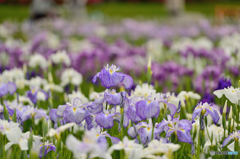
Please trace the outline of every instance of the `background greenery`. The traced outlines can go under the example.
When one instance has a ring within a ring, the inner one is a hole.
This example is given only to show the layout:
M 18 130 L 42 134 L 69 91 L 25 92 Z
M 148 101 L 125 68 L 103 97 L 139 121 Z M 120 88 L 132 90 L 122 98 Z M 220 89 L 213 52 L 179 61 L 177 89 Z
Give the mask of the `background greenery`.
M 95 15 L 95 14 L 102 15 L 119 18 L 125 18 L 130 17 L 134 18 L 138 17 L 147 18 L 158 18 L 165 17 L 167 16 L 167 12 L 165 9 L 164 5 L 160 3 L 100 3 L 102 4 L 89 5 L 87 8 L 90 14 Z M 231 6 L 235 7 L 240 6 L 240 2 L 228 1 L 224 2 L 197 2 L 187 3 L 186 6 L 186 11 L 189 12 L 198 12 L 204 14 L 202 15 L 210 16 L 214 16 L 215 12 L 215 7 L 220 5 L 223 6 Z M 23 5 L 18 5 L 0 4 L 0 22 L 1 22 L 7 19 L 21 21 L 29 17 L 29 6 Z

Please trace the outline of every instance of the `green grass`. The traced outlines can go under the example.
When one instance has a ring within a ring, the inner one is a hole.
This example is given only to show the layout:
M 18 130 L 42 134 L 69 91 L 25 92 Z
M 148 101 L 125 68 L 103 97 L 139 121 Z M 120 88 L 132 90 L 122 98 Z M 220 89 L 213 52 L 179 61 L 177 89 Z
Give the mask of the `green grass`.
M 6 5 L 0 4 L 0 22 L 5 21 L 3 20 L 9 19 L 14 20 L 21 21 L 27 18 L 29 14 L 29 8 L 28 6 L 12 5 Z
M 163 4 L 159 3 L 105 3 L 103 4 L 99 4 L 88 6 L 88 10 L 91 16 L 92 15 L 96 15 L 100 16 L 103 15 L 108 17 L 125 18 L 130 17 L 134 18 L 138 17 L 147 18 L 157 18 L 166 17 L 167 13 L 167 12 Z M 29 16 L 29 6 L 11 5 L 5 5 L 1 4 L 0 7 L 0 22 L 5 21 L 3 20 L 10 19 L 20 21 L 24 20 L 25 19 Z M 227 1 L 228 2 L 214 2 L 188 3 L 186 6 L 186 11 L 189 12 L 199 12 L 207 16 L 214 16 L 214 10 L 217 5 L 225 5 L 240 6 L 240 2 L 231 2 Z

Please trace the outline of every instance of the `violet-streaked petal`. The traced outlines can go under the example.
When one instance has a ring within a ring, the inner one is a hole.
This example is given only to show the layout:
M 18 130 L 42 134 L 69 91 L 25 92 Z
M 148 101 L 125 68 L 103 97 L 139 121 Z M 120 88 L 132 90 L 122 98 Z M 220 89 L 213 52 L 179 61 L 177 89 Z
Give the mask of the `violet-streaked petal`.
M 113 114 L 107 114 L 109 115 L 102 113 L 101 113 L 97 115 L 95 119 L 96 123 L 100 126 L 106 129 L 108 129 L 112 127 L 113 127 L 114 124 L 113 119 Z
M 119 74 L 122 74 L 124 76 L 124 80 L 122 82 L 124 85 L 126 89 L 131 89 L 131 88 L 133 84 L 133 80 L 131 76 L 121 73 Z
M 58 121 L 58 117 L 59 118 L 56 113 L 57 111 L 57 109 L 51 109 L 49 113 L 50 119 L 52 121 L 55 123 L 59 122 Z
M 16 84 L 13 82 L 9 82 L 7 83 L 8 89 L 8 91 L 10 95 L 12 95 L 16 92 L 17 88 Z
M 193 143 L 193 140 L 192 140 L 190 132 L 183 129 L 181 130 L 177 130 L 177 136 L 179 141 L 184 142 L 191 144 Z
M 7 94 L 8 92 L 8 88 L 7 84 L 2 84 L 0 87 L 0 97 L 1 97 Z
M 106 69 L 102 69 L 99 75 L 99 77 L 101 81 L 102 86 L 107 87 L 105 88 L 110 88 L 117 85 L 119 83 L 123 81 L 124 80 L 124 76 L 117 72 L 113 72 L 112 74 L 108 71 Z
M 210 108 L 206 108 L 206 110 L 212 117 L 214 123 L 217 124 L 220 118 L 219 114 L 218 114 L 217 110 L 214 109 L 214 108 L 208 107 Z
M 197 108 L 197 106 L 193 112 L 192 118 L 192 122 L 193 124 L 195 119 L 198 115 L 199 117 L 202 110 L 201 108 Z
M 222 146 L 223 147 L 227 145 L 234 137 L 231 137 L 231 135 L 229 136 L 228 137 L 224 139 Z

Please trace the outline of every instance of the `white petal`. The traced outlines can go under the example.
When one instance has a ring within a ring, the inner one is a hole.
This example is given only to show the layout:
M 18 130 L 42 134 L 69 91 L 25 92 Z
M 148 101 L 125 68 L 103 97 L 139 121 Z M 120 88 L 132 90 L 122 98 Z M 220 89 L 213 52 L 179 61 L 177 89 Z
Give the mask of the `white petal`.
M 13 144 L 16 144 L 12 142 L 8 142 L 5 146 L 5 151 L 9 149 Z
M 121 150 L 125 147 L 124 146 L 122 142 L 118 142 L 120 143 L 113 145 L 109 148 L 107 152 L 110 154 L 113 154 L 111 153 L 115 150 Z
M 15 127 L 13 128 L 8 131 L 6 131 L 6 135 L 7 137 L 10 142 L 18 143 L 22 135 L 22 132 L 20 128 L 19 127 Z
M 25 140 L 21 140 L 19 143 L 20 146 L 22 151 L 24 150 L 28 150 L 28 140 L 24 139 Z

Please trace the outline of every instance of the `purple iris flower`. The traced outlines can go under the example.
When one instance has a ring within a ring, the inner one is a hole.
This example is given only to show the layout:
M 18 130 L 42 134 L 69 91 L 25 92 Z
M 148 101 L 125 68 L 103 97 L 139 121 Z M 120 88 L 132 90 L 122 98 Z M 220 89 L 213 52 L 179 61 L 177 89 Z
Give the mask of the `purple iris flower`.
M 139 117 L 144 120 L 145 120 L 149 118 L 156 117 L 158 117 L 160 111 L 159 102 L 160 101 L 152 100 L 150 96 L 148 99 L 149 100 L 141 100 L 136 103 L 136 112 Z
M 235 139 L 240 138 L 240 130 L 236 131 L 230 134 L 223 142 L 222 147 L 226 146 L 232 139 Z
M 49 141 L 47 141 L 46 143 L 45 141 L 44 148 L 44 156 L 45 156 L 51 151 L 56 151 L 56 147 L 52 144 L 54 143 L 49 143 Z M 43 147 L 43 143 L 39 146 L 40 148 L 39 155 L 39 159 L 40 158 L 44 157 L 42 155 Z
M 217 88 L 214 90 L 219 90 L 230 87 L 231 86 L 232 86 L 231 80 L 223 77 L 219 79 Z
M 193 140 L 192 140 L 190 132 L 192 128 L 192 125 L 189 120 L 184 119 L 180 120 L 178 119 L 180 118 L 174 118 L 169 115 L 168 116 L 168 120 L 165 120 L 165 119 L 160 123 L 156 125 L 156 132 L 159 133 L 160 133 L 164 131 L 166 132 L 166 137 L 170 137 L 172 133 L 175 133 L 177 136 L 179 141 L 184 142 L 191 144 L 193 144 Z
M 116 90 L 114 89 L 112 90 L 106 90 L 106 92 L 104 94 L 104 99 L 111 105 L 115 105 L 113 106 L 118 105 L 122 106 L 124 105 L 124 101 L 126 96 L 126 92 L 122 92 L 116 93 Z
M 204 117 L 208 115 L 209 114 L 210 114 L 212 118 L 214 123 L 217 124 L 220 118 L 220 117 L 216 109 L 212 106 L 210 105 L 212 104 L 204 103 L 199 103 L 195 108 L 193 112 L 192 119 L 192 123 L 196 122 L 194 120 L 198 115 L 200 118 L 200 112 L 203 116 L 204 114 Z
M 160 102 L 160 104 L 164 104 L 167 105 L 167 106 L 170 111 L 170 115 L 173 116 L 174 116 L 177 111 L 177 107 L 178 108 L 178 110 L 180 105 L 176 106 L 174 104 L 170 103 L 169 104 L 169 100 L 173 97 L 169 96 L 168 96 L 165 94 L 157 93 L 155 99 L 156 100 Z
M 32 118 L 33 117 L 35 118 L 33 119 L 38 119 L 43 117 L 47 119 L 47 121 L 49 117 L 47 116 L 45 111 L 42 109 L 38 109 L 30 106 L 26 106 L 23 108 L 23 112 L 21 118 L 22 122 L 26 121 L 27 120 Z
M 152 131 L 153 125 L 151 117 L 149 120 L 149 123 L 143 122 L 138 123 L 138 124 L 133 126 L 128 129 L 128 133 L 130 137 L 135 138 L 138 136 L 136 135 L 140 135 L 141 141 L 144 145 L 147 145 L 151 140 L 152 135 Z M 157 132 L 158 132 L 157 129 L 154 129 L 154 134 L 153 138 L 154 140 Z
M 56 111 L 57 113 L 57 109 L 51 109 L 49 113 L 50 120 L 54 123 L 54 128 L 57 128 L 57 124 L 60 118 L 61 117 L 57 116 Z
M 126 89 L 130 89 L 132 87 L 133 83 L 133 78 L 128 75 L 118 72 L 116 72 L 120 70 L 120 68 L 113 65 L 109 67 L 108 63 L 107 66 L 102 69 L 101 71 L 96 74 L 92 80 L 93 83 L 95 83 L 97 82 L 97 78 L 98 76 L 100 80 L 103 87 L 110 88 L 115 86 L 120 83 L 123 83 Z
M 96 116 L 95 120 L 97 124 L 101 127 L 102 127 L 106 129 L 112 128 L 114 125 L 114 120 L 118 119 L 115 117 L 119 116 L 120 118 L 121 114 L 119 113 L 115 113 L 112 108 L 111 110 L 107 111 L 109 110 L 103 110 L 105 111 L 100 113 Z
M 24 108 L 25 106 L 21 103 L 16 102 L 18 101 L 14 101 L 10 104 L 6 102 L 4 102 L 7 108 L 8 108 L 9 114 L 11 116 L 13 115 L 15 110 L 16 110 L 16 114 L 18 122 L 20 119 L 21 121 L 22 114 L 23 116 Z
M 97 128 L 95 130 L 97 134 L 96 136 L 97 138 L 97 142 L 100 143 L 107 143 L 107 141 L 106 137 L 110 138 L 112 142 L 112 144 L 117 144 L 120 140 L 116 137 L 114 137 L 110 135 L 105 131 L 103 132 L 99 126 L 97 126 Z
M 113 108 L 109 110 L 105 110 L 97 115 L 96 114 L 95 120 L 97 124 L 101 127 L 105 128 L 106 129 L 112 128 L 114 126 L 114 122 L 115 120 L 118 124 L 118 128 L 120 132 L 121 128 L 121 124 L 120 126 L 121 117 L 121 113 L 117 112 L 116 107 Z M 125 112 L 124 114 L 123 127 L 127 127 L 129 122 L 129 118 Z
M 1 97 L 8 94 L 8 92 L 11 96 L 12 95 L 16 92 L 17 88 L 15 83 L 13 82 L 10 82 L 6 83 L 0 83 L 0 97 Z
M 134 122 L 136 123 L 137 122 L 142 120 L 138 114 L 137 113 L 136 107 L 136 103 L 141 100 L 143 99 L 139 97 L 135 97 L 135 98 L 128 99 L 129 101 L 128 110 L 127 108 L 126 112 L 129 118 L 130 119 Z M 124 106 L 124 110 L 125 112 L 125 108 Z
M 69 102 L 65 105 L 60 105 L 57 110 L 56 113 L 59 117 L 63 117 L 63 119 L 67 122 L 71 123 L 72 122 L 76 122 L 74 123 L 80 124 L 86 117 L 90 115 L 90 114 L 87 109 L 87 104 L 83 104 L 79 98 L 74 98 L 70 104 Z
M 48 99 L 48 95 L 47 92 L 46 92 L 41 89 L 32 87 L 31 90 L 27 91 L 26 93 L 28 98 L 35 104 L 37 103 L 38 99 L 38 93 L 43 93 L 44 95 L 44 99 L 47 100 Z

